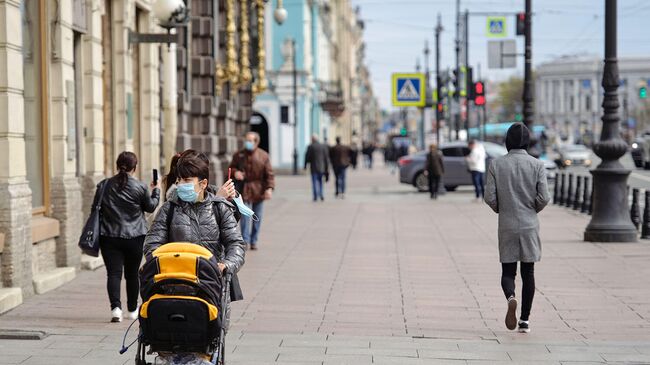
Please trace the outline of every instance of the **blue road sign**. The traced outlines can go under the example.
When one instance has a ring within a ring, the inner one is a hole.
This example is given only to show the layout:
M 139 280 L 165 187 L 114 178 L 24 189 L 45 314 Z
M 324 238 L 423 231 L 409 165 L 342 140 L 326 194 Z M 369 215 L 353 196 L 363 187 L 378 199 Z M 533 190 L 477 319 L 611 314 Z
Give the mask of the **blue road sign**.
M 392 74 L 393 94 L 393 106 L 404 107 L 413 106 L 422 107 L 426 105 L 426 102 L 424 88 L 425 78 L 424 74 L 418 73 L 412 73 L 408 74 Z

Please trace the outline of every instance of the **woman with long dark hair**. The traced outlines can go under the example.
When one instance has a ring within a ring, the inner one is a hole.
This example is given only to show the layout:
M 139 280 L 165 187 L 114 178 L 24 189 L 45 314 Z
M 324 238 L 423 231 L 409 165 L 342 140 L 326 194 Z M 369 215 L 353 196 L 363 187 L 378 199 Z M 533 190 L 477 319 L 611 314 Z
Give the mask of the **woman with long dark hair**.
M 107 272 L 107 288 L 111 309 L 111 322 L 118 322 L 122 321 L 122 305 L 120 299 L 121 278 L 123 273 L 126 280 L 128 319 L 137 319 L 137 314 L 139 288 L 138 271 L 142 258 L 143 243 L 148 230 L 144 212 L 152 213 L 155 209 L 159 202 L 160 190 L 153 182 L 148 186 L 152 189 L 151 193 L 146 185 L 133 177 L 138 163 L 137 157 L 134 153 L 126 151 L 119 154 L 116 162 L 118 173 L 112 177 L 105 179 L 98 184 L 93 205 L 95 206 L 99 197 L 99 191 L 107 183 L 102 201 L 100 215 L 101 225 L 100 232 L 100 248 Z
M 199 158 L 209 166 L 210 164 L 209 158 L 204 154 L 192 149 L 188 149 L 179 153 L 178 153 L 172 157 L 170 164 L 169 173 L 163 177 L 163 184 L 165 201 L 172 199 L 176 191 L 176 182 L 179 178 L 177 170 L 178 161 L 182 158 Z M 220 187 L 218 189 L 216 185 L 208 185 L 208 190 L 218 197 L 230 200 L 235 197 L 235 187 L 234 183 L 230 178 Z

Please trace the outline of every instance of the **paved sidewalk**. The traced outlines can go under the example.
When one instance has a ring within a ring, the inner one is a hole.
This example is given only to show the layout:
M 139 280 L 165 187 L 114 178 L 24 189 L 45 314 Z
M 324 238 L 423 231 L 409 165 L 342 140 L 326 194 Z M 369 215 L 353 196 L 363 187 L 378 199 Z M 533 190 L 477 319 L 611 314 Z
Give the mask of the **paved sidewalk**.
M 537 291 L 531 317 L 531 334 L 521 334 L 504 329 L 505 300 L 501 291 L 496 234 L 497 217 L 484 204 L 472 203 L 469 190 L 448 194 L 434 203 L 425 194 L 415 193 L 411 187 L 397 184 L 397 177 L 382 169 L 349 172 L 350 189 L 345 200 L 333 200 L 330 182 L 326 203 L 312 203 L 308 177 L 280 177 L 274 200 L 266 206 L 260 250 L 249 253 L 240 277 L 246 299 L 233 305 L 233 327 L 228 337 L 228 364 L 527 364 L 650 363 L 650 240 L 634 244 L 593 244 L 580 241 L 589 217 L 550 205 L 542 214 L 543 261 L 536 266 Z M 132 364 L 133 350 L 122 356 L 116 353 L 126 324 L 107 323 L 109 309 L 104 290 L 105 272 L 102 268 L 95 272 L 82 272 L 73 282 L 53 292 L 28 299 L 24 305 L 0 317 L 0 328 L 40 329 L 52 334 L 42 341 L 0 340 L 0 364 Z

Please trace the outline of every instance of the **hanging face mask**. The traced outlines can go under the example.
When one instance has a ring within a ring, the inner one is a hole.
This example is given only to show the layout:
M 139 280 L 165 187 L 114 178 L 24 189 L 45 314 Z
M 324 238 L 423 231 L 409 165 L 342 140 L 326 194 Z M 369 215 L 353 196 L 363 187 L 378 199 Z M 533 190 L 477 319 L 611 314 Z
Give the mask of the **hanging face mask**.
M 253 151 L 255 147 L 254 142 L 248 141 L 246 141 L 244 145 L 246 150 L 251 151 Z
M 240 194 L 239 193 L 236 197 L 231 200 L 234 202 L 238 209 L 241 215 L 248 217 L 250 217 L 255 221 L 259 221 L 259 219 L 255 214 L 253 210 L 251 209 L 244 203 Z
M 193 203 L 197 201 L 198 197 L 198 193 L 194 189 L 194 183 L 185 183 L 177 185 L 177 196 L 182 200 L 186 202 Z

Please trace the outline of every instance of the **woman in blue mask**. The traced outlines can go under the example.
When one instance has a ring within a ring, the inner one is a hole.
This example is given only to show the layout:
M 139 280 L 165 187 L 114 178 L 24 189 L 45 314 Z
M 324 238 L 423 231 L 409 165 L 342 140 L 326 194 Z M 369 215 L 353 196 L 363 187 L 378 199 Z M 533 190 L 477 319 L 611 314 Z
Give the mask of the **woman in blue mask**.
M 219 261 L 219 269 L 222 273 L 225 268 L 231 273 L 236 274 L 244 263 L 244 244 L 235 215 L 236 209 L 229 201 L 216 195 L 209 189 L 209 164 L 199 156 L 183 156 L 178 159 L 176 170 L 176 193 L 164 203 L 154 221 L 146 237 L 144 245 L 144 254 L 148 255 L 161 245 L 172 242 L 190 242 L 204 247 L 211 251 Z M 235 301 L 243 298 L 235 275 L 231 287 L 231 299 Z

